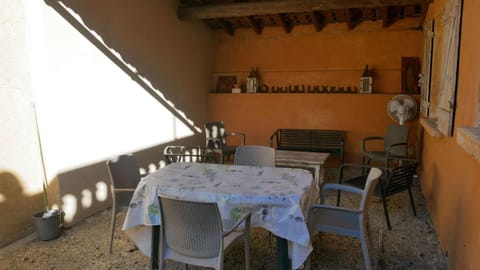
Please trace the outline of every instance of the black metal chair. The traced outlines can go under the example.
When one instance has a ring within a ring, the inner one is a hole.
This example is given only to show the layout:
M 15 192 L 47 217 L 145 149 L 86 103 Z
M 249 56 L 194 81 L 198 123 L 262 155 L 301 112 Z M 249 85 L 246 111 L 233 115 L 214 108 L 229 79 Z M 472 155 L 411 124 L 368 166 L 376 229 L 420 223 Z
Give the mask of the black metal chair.
M 416 211 L 411 188 L 412 182 L 416 172 L 419 163 L 417 160 L 401 158 L 394 158 L 389 159 L 389 163 L 393 163 L 392 167 L 385 167 L 381 168 L 384 172 L 376 189 L 374 194 L 381 198 L 384 210 L 385 217 L 389 231 L 391 229 L 391 225 L 389 217 L 386 198 L 388 197 L 404 191 L 408 191 L 411 205 L 414 217 L 416 215 Z M 363 188 L 367 179 L 368 171 L 372 166 L 366 165 L 342 164 L 340 167 L 339 183 L 357 187 Z M 358 174 L 353 176 L 351 174 L 353 170 L 345 171 L 349 168 L 357 168 Z M 337 207 L 340 203 L 340 192 L 338 192 L 337 203 Z
M 164 148 L 164 156 L 167 164 L 175 163 L 180 162 L 203 163 L 217 163 L 216 155 L 213 149 L 209 149 L 204 147 L 196 146 L 177 146 L 169 145 Z
M 227 145 L 227 136 L 240 136 L 242 140 L 240 145 L 245 145 L 246 138 L 244 133 L 232 132 L 226 132 L 224 124 L 221 120 L 216 122 L 209 122 L 205 123 L 206 147 L 213 150 L 220 155 L 220 162 L 224 164 L 224 157 L 228 157 L 235 154 L 236 149 L 237 145 Z

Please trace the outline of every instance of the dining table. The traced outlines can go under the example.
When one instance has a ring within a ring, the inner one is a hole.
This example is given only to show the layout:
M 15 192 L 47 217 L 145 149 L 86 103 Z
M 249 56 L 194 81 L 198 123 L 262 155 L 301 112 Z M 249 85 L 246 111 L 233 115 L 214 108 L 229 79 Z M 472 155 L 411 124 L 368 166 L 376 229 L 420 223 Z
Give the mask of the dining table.
M 293 168 L 230 165 L 206 163 L 172 163 L 148 175 L 140 181 L 134 193 L 128 209 L 122 229 L 144 255 L 152 257 L 152 269 L 158 268 L 158 256 L 159 230 L 161 223 L 158 195 L 162 194 L 181 199 L 208 202 L 217 202 L 222 218 L 235 220 L 248 212 L 252 214 L 251 227 L 262 227 L 277 236 L 277 244 L 279 269 L 288 269 L 290 257 L 291 269 L 300 268 L 313 249 L 311 243 L 310 236 L 306 222 L 308 208 L 318 200 L 318 191 L 311 172 L 305 169 Z

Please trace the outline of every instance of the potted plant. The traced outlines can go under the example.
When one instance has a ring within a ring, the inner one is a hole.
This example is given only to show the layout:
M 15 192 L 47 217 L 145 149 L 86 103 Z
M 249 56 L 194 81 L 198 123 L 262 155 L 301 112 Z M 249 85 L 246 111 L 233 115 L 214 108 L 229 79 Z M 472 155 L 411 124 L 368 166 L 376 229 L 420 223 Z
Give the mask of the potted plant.
M 49 240 L 54 239 L 60 236 L 63 223 L 62 219 L 63 215 L 62 211 L 58 209 L 51 209 L 48 198 L 48 183 L 43 152 L 38 125 L 36 110 L 33 106 L 35 120 L 37 137 L 42 165 L 43 177 L 42 190 L 43 188 L 43 210 L 40 212 L 34 214 L 33 216 L 35 223 L 35 227 L 37 235 L 40 240 Z

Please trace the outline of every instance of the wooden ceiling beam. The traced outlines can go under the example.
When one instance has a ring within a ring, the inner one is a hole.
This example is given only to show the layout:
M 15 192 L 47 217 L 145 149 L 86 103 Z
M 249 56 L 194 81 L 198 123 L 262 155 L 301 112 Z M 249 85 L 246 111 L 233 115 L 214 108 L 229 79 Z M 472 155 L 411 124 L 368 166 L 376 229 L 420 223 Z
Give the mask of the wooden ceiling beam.
M 282 0 L 280 1 L 267 1 L 245 2 L 239 2 L 224 4 L 215 4 L 196 6 L 181 5 L 177 11 L 177 15 L 180 20 L 195 19 L 209 19 L 231 17 L 244 17 L 249 16 L 294 13 L 312 12 L 314 11 L 333 10 L 353 8 L 374 8 L 390 6 L 421 5 L 426 5 L 433 0 L 345 0 L 341 1 L 335 0 Z

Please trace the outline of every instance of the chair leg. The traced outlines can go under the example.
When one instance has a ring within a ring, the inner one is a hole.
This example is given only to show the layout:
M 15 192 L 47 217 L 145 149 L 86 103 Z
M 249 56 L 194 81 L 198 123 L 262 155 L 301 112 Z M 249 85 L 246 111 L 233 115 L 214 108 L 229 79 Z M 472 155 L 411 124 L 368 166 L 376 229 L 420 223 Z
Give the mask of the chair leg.
M 414 202 L 412 193 L 410 188 L 409 186 L 408 191 L 410 199 L 411 207 L 412 207 L 413 215 L 416 216 L 416 211 Z
M 245 264 L 245 268 L 246 270 L 250 270 L 250 255 L 249 242 L 250 228 L 251 222 L 251 218 L 250 216 L 246 218 L 245 225 L 245 231 L 244 240 Z
M 304 264 L 304 269 L 306 270 L 310 270 L 311 268 L 311 258 L 312 254 L 310 254 L 307 258 L 307 259 Z
M 337 201 L 336 206 L 340 206 L 340 202 L 341 192 L 339 189 L 337 192 Z
M 360 238 L 362 253 L 364 258 L 365 266 L 367 270 L 371 270 L 371 264 L 368 249 L 368 247 L 365 234 L 365 230 L 363 228 L 360 233 Z
M 386 198 L 383 196 L 381 197 L 384 210 L 384 213 L 387 224 L 388 230 L 391 230 L 391 225 L 390 221 L 387 207 Z
M 111 254 L 112 252 L 113 240 L 115 228 L 116 221 L 116 217 L 117 211 L 116 212 L 116 208 L 115 204 L 112 208 L 112 214 L 111 229 L 111 233 L 109 247 L 109 253 Z
M 378 268 L 377 257 L 374 242 L 372 236 L 370 225 L 370 223 L 367 223 L 367 235 L 371 253 L 371 258 L 373 258 L 373 261 L 374 269 L 376 269 Z

